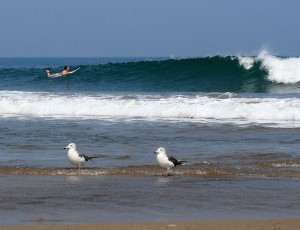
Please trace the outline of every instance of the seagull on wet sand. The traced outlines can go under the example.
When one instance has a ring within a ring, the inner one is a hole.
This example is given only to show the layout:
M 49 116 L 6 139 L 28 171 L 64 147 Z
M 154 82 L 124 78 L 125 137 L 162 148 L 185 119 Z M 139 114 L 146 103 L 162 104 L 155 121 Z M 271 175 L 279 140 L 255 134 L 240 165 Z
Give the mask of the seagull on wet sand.
M 153 153 L 157 155 L 157 162 L 160 167 L 168 169 L 167 170 L 167 175 L 169 175 L 171 168 L 175 167 L 177 165 L 183 165 L 181 164 L 187 161 L 182 161 L 178 160 L 175 158 L 171 156 L 169 158 L 166 154 L 166 150 L 162 147 L 160 147 Z
M 76 168 L 79 169 L 81 165 L 83 165 L 85 162 L 90 160 L 94 158 L 98 158 L 98 156 L 89 156 L 82 154 L 78 153 L 76 149 L 76 144 L 74 143 L 70 143 L 69 145 L 64 148 L 64 149 L 68 149 L 68 158 L 70 163 L 78 167 Z

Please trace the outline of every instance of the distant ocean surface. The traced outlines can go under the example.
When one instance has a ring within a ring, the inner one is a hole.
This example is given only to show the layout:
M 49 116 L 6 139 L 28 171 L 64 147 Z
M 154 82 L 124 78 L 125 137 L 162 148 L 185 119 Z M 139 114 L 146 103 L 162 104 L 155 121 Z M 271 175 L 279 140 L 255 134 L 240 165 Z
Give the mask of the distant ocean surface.
M 300 143 L 300 57 L 279 57 L 263 52 L 254 57 L 231 56 L 219 56 L 177 59 L 173 58 L 0 58 L 0 184 L 0 225 L 28 225 L 40 223 L 101 223 L 147 221 L 290 218 L 298 218 L 300 203 Z M 168 154 L 189 162 L 173 169 L 173 176 L 166 177 L 163 170 L 157 166 L 154 151 L 159 147 L 165 147 Z M 75 141 L 79 151 L 88 155 L 98 154 L 100 158 L 87 163 L 80 172 L 67 161 L 67 152 L 62 148 Z M 49 69 L 53 73 L 60 72 L 66 64 L 72 69 L 80 67 L 79 71 L 67 77 L 47 78 L 44 70 Z

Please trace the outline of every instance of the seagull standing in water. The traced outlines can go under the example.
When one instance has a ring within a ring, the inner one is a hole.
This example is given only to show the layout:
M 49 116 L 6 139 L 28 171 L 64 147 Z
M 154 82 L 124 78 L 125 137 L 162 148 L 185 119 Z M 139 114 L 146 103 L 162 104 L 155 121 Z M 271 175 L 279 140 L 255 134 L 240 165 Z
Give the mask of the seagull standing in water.
M 94 158 L 98 158 L 97 156 L 93 156 L 89 157 L 89 156 L 83 154 L 79 154 L 76 149 L 76 144 L 74 143 L 70 143 L 69 145 L 64 148 L 65 149 L 69 149 L 68 152 L 68 158 L 70 163 L 78 167 L 76 168 L 79 169 L 81 165 L 83 165 L 85 162 L 90 160 Z
M 153 153 L 157 155 L 157 161 L 159 166 L 167 169 L 167 174 L 168 176 L 171 171 L 171 168 L 175 167 L 177 165 L 183 165 L 181 164 L 187 161 L 182 161 L 178 160 L 175 158 L 171 156 L 169 158 L 166 154 L 166 150 L 162 147 L 160 147 Z

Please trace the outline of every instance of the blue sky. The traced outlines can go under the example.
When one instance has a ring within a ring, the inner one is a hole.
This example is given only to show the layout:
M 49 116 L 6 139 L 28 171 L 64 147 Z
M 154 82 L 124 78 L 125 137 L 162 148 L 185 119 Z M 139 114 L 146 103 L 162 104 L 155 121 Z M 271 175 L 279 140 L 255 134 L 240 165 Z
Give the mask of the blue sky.
M 300 1 L 296 0 L 59 0 L 0 0 L 0 57 L 115 57 L 150 56 L 201 57 L 211 55 L 257 55 L 261 49 L 267 49 L 271 54 L 300 56 Z

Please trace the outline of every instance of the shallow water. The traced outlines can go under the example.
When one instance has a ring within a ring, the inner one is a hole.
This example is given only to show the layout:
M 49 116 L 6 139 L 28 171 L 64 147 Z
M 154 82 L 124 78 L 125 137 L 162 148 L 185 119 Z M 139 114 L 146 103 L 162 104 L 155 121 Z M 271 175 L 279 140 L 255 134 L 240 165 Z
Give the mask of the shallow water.
M 95 176 L 45 176 L 11 175 L 9 176 L 0 176 L 0 182 L 6 186 L 1 188 L 1 225 L 28 225 L 58 223 L 104 223 L 154 221 L 197 220 L 251 219 L 284 218 L 298 218 L 299 208 L 299 180 L 264 179 L 252 178 L 208 178 L 173 176 L 150 176 L 144 175 L 126 176 L 105 176 L 101 175 Z
M 1 225 L 22 225 L 60 223 L 106 223 L 144 221 L 238 219 L 296 218 L 299 212 L 300 164 L 298 149 L 298 128 L 278 128 L 255 126 L 240 126 L 233 124 L 213 124 L 189 122 L 151 121 L 138 120 L 132 121 L 54 119 L 2 118 L 1 129 L 4 133 L 0 141 L 2 149 L 0 156 L 1 210 Z M 165 146 L 169 154 L 188 161 L 184 166 L 174 168 L 170 177 L 165 176 L 165 170 L 157 167 L 154 152 L 159 146 Z M 79 171 L 67 161 L 65 146 L 70 142 L 76 142 L 81 153 L 98 155 L 101 157 L 88 162 Z
M 1 118 L 0 123 L 2 135 L 0 142 L 1 147 L 0 162 L 0 167 L 39 168 L 61 168 L 72 167 L 67 160 L 67 151 L 62 149 L 71 142 L 75 142 L 79 152 L 89 155 L 98 155 L 98 159 L 87 162 L 84 168 L 98 168 L 109 169 L 119 167 L 157 165 L 154 152 L 157 148 L 162 146 L 166 148 L 168 154 L 187 161 L 185 167 L 191 175 L 194 170 L 213 170 L 217 168 L 224 171 L 229 171 L 233 175 L 253 175 L 264 176 L 270 172 L 279 173 L 287 171 L 293 171 L 298 172 L 300 168 L 300 156 L 298 150 L 299 134 L 299 128 L 289 128 L 265 127 L 254 125 L 243 126 L 232 124 L 211 124 L 196 122 L 154 121 L 134 120 L 136 121 L 120 120 L 115 121 L 107 120 L 50 119 L 38 118 L 33 119 L 23 118 Z

